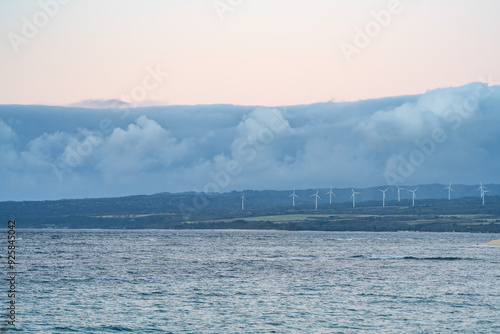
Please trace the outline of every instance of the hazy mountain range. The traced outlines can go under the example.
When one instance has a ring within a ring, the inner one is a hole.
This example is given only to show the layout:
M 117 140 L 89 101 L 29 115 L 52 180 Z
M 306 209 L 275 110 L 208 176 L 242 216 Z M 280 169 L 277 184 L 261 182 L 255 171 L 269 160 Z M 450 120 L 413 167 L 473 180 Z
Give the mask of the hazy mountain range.
M 9 105 L 0 105 L 0 201 L 108 197 L 169 192 L 229 192 L 235 190 L 270 190 L 348 188 L 382 187 L 386 184 L 414 185 L 440 183 L 427 195 L 425 187 L 417 192 L 417 197 L 445 197 L 446 191 L 440 188 L 449 183 L 471 185 L 454 187 L 455 196 L 480 196 L 476 190 L 480 181 L 486 184 L 500 183 L 498 168 L 500 164 L 500 86 L 489 86 L 483 83 L 472 83 L 464 86 L 432 90 L 420 95 L 391 97 L 353 102 L 330 102 L 284 107 L 217 105 L 150 107 L 130 108 L 118 101 L 110 101 L 113 107 L 97 108 Z M 377 198 L 380 194 L 376 189 L 359 195 L 359 200 Z M 350 194 L 338 194 L 340 201 Z M 99 104 L 110 105 L 100 99 Z M 388 198 L 395 195 L 388 191 Z

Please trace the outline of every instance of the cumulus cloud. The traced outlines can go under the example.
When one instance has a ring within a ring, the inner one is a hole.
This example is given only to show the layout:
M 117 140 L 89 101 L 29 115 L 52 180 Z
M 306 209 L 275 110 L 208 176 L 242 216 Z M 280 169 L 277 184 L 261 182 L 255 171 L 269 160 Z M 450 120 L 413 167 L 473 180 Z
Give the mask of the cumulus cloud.
M 0 119 L 0 143 L 5 144 L 15 138 L 15 132 L 5 123 Z
M 274 108 L 222 105 L 131 108 L 119 113 L 116 109 L 89 109 L 25 106 L 0 106 L 0 168 L 6 185 L 0 189 L 0 200 L 39 199 L 89 197 L 199 190 L 224 191 L 243 189 L 280 189 L 330 187 L 365 187 L 393 183 L 415 184 L 452 181 L 456 183 L 500 182 L 495 166 L 499 165 L 500 87 L 479 83 L 473 83 L 465 86 L 439 89 L 414 96 L 405 96 L 355 102 L 333 102 Z
M 74 140 L 71 136 L 62 132 L 58 131 L 54 133 L 46 133 L 30 141 L 26 146 L 26 150 L 19 153 L 22 163 L 19 164 L 19 167 L 27 170 L 50 168 L 51 164 L 60 151 L 64 149 L 66 145 L 68 145 L 70 141 Z
M 178 140 L 172 137 L 169 132 L 163 128 L 155 121 L 150 119 L 145 116 L 140 116 L 134 123 L 129 125 L 126 130 L 119 128 L 115 129 L 111 135 L 105 139 L 99 151 L 99 161 L 96 166 L 98 170 L 108 173 L 119 173 L 123 172 L 130 173 L 137 173 L 157 171 L 168 169 L 173 163 L 180 162 L 190 153 L 189 138 Z
M 8 168 L 12 168 L 15 164 L 17 160 L 17 154 L 14 148 L 13 149 L 14 141 L 16 138 L 16 134 L 14 130 L 7 124 L 0 119 L 0 167 Z

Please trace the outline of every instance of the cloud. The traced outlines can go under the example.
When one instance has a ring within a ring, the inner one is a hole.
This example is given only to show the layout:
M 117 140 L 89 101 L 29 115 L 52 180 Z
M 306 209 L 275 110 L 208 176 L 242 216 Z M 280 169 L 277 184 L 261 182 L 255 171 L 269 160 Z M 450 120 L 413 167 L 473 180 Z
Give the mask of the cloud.
M 30 141 L 27 145 L 26 150 L 19 153 L 22 163 L 18 166 L 24 169 L 28 172 L 34 169 L 50 169 L 51 164 L 57 157 L 59 152 L 65 148 L 70 142 L 74 140 L 71 136 L 63 132 L 58 131 L 50 134 L 46 133 Z
M 5 145 L 14 139 L 15 139 L 16 135 L 16 134 L 12 128 L 0 119 L 0 145 Z
M 85 108 L 92 109 L 102 109 L 107 108 L 111 109 L 122 108 L 148 107 L 155 106 L 164 106 L 169 104 L 167 100 L 160 101 L 152 100 L 146 100 L 132 103 L 118 99 L 88 99 L 76 103 L 68 104 L 69 107 Z
M 3 167 L 11 168 L 14 166 L 17 159 L 17 155 L 13 147 L 13 142 L 16 138 L 16 134 L 14 130 L 8 125 L 0 119 L 0 167 L 5 166 Z
M 199 190 L 210 188 L 219 191 L 246 189 L 280 189 L 330 187 L 369 187 L 393 182 L 409 184 L 448 182 L 471 184 L 479 181 L 500 183 L 496 168 L 499 164 L 500 87 L 478 82 L 463 86 L 439 89 L 413 96 L 404 96 L 354 102 L 333 102 L 274 108 L 225 105 L 171 106 L 126 109 L 124 113 L 111 109 L 87 109 L 35 106 L 0 106 L 0 166 L 5 186 L 0 189 L 0 200 L 41 199 L 89 197 Z
M 179 162 L 183 164 L 183 160 L 190 152 L 190 143 L 191 139 L 178 140 L 172 137 L 170 133 L 160 126 L 156 121 L 152 120 L 145 116 L 140 116 L 134 123 L 129 125 L 126 130 L 119 128 L 115 129 L 109 137 L 105 139 L 102 145 L 98 149 L 99 161 L 96 166 L 97 169 L 105 173 L 138 173 L 159 171 L 167 169 L 174 164 Z
M 89 108 L 98 108 L 96 109 L 105 108 L 126 108 L 131 107 L 134 105 L 132 103 L 123 101 L 118 99 L 108 99 L 110 100 L 102 99 L 89 99 L 75 103 L 69 105 L 70 107 Z

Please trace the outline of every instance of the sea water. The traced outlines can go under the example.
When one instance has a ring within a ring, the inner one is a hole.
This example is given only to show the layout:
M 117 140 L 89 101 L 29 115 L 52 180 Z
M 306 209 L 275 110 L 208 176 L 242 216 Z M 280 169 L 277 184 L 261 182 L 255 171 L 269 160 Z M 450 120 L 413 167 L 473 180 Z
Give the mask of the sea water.
M 304 232 L 270 231 L 199 230 L 17 230 L 16 327 L 7 326 L 7 332 L 42 333 L 355 333 L 363 332 L 380 333 L 500 333 L 500 248 L 480 246 L 476 244 L 500 238 L 499 234 L 423 233 Z M 8 282 L 2 279 L 4 288 L 0 288 L 7 300 Z M 6 254 L 2 254 L 1 261 L 6 262 Z

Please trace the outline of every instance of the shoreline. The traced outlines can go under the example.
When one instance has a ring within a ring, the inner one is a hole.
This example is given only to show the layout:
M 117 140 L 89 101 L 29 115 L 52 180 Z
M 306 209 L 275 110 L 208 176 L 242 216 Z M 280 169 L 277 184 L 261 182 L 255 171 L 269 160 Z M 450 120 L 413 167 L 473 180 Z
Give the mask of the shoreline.
M 500 247 L 500 239 L 498 240 L 493 240 L 486 243 L 478 244 L 481 246 L 487 246 Z

